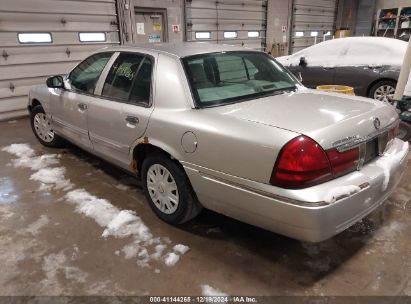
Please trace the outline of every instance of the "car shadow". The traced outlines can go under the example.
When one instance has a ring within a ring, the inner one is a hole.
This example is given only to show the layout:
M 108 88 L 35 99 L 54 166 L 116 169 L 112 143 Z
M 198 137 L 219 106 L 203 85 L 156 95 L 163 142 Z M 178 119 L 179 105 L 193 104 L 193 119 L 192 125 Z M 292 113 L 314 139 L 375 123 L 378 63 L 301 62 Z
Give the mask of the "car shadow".
M 229 247 L 236 247 L 238 252 L 247 252 L 249 256 L 258 257 L 258 261 L 263 261 L 273 264 L 280 265 L 281 269 L 286 269 L 288 277 L 293 278 L 297 284 L 303 287 L 308 287 L 334 272 L 359 252 L 385 220 L 382 218 L 376 219 L 374 214 L 374 219 L 366 218 L 343 232 L 328 240 L 318 243 L 311 243 L 295 240 L 233 219 L 209 210 L 204 210 L 199 216 L 191 221 L 176 228 L 193 235 L 205 241 L 223 241 Z M 67 149 L 65 153 L 70 153 L 91 165 L 97 170 L 101 170 L 113 178 L 122 182 L 137 192 L 142 192 L 141 181 L 117 167 L 71 144 L 67 144 Z M 222 250 L 220 255 L 216 254 L 216 258 L 227 259 Z M 384 210 L 386 216 L 389 211 Z

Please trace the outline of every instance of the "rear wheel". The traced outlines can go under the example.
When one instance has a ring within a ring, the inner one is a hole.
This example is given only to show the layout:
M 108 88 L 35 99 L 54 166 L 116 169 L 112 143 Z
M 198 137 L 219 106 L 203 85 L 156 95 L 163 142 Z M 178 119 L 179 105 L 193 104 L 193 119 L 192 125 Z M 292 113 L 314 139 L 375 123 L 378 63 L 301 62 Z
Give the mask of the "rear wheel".
M 60 147 L 64 144 L 62 138 L 55 134 L 51 127 L 51 122 L 41 105 L 37 105 L 32 109 L 31 114 L 31 126 L 34 133 L 37 138 L 42 145 L 49 147 Z
M 384 80 L 378 82 L 372 86 L 369 93 L 369 97 L 372 98 L 385 102 L 389 102 L 390 100 L 394 98 L 394 95 L 396 87 L 396 82 L 394 81 L 388 80 Z
M 163 153 L 156 153 L 150 155 L 144 160 L 142 168 L 142 179 L 145 196 L 156 215 L 166 222 L 172 224 L 180 224 L 188 221 L 192 219 L 200 213 L 202 209 L 201 205 L 198 201 L 189 181 L 184 171 L 176 163 Z

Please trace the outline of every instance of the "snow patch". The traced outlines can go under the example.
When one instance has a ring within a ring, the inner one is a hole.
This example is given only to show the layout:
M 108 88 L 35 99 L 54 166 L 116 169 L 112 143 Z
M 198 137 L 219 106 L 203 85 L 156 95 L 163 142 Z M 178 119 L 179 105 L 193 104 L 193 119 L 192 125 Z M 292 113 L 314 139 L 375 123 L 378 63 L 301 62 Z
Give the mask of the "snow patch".
M 111 235 L 118 238 L 123 238 L 131 235 L 135 235 L 139 240 L 144 241 L 148 241 L 153 237 L 148 228 L 143 222 L 140 217 L 138 217 L 134 211 L 122 210 L 113 218 L 107 226 L 102 235 L 102 237 L 107 237 Z
M 179 244 L 178 244 L 174 246 L 173 249 L 176 253 L 185 254 L 189 249 L 189 247 L 185 245 Z
M 122 184 L 118 184 L 114 187 L 120 190 L 125 191 L 129 190 L 129 186 Z
M 383 170 L 384 178 L 382 186 L 382 191 L 383 191 L 387 190 L 390 179 L 390 169 L 395 165 L 399 163 L 404 156 L 404 155 L 409 148 L 409 143 L 407 142 L 403 142 L 403 144 L 399 150 L 397 149 L 393 149 L 392 151 L 384 153 L 376 162 L 376 166 L 380 167 Z M 398 139 L 393 139 L 396 141 L 401 141 Z
M 229 295 L 228 294 L 223 292 L 218 289 L 214 288 L 209 285 L 204 284 L 206 285 L 201 285 L 202 293 L 203 296 L 221 296 L 225 297 Z
M 69 179 L 65 179 L 65 175 L 66 169 L 63 167 L 58 167 L 56 168 L 44 168 L 39 170 L 35 173 L 30 176 L 30 179 L 38 181 L 42 183 L 41 190 L 62 189 L 64 188 L 68 189 L 72 186 Z
M 334 203 L 339 199 L 352 195 L 361 191 L 361 188 L 357 186 L 353 185 L 349 185 L 347 186 L 343 186 L 336 188 L 331 189 L 326 195 L 324 199 L 324 202 L 329 203 L 329 204 Z
M 29 158 L 34 156 L 34 150 L 27 144 L 12 144 L 8 146 L 2 148 L 2 151 L 4 151 L 14 155 L 20 158 L 26 157 L 24 158 Z
M 170 252 L 165 256 L 164 261 L 166 265 L 167 266 L 171 267 L 173 266 L 179 261 L 180 257 L 180 256 L 172 252 Z
M 298 66 L 300 62 L 300 57 L 305 57 L 308 66 L 317 66 L 329 68 L 343 66 L 364 66 L 377 67 L 383 65 L 401 66 L 406 51 L 407 43 L 396 39 L 381 37 L 348 37 L 322 42 L 302 50 L 292 55 L 275 58 L 281 63 L 286 66 Z M 370 53 L 370 50 L 380 50 L 377 52 Z
M 54 154 L 47 154 L 40 156 L 36 156 L 34 150 L 27 144 L 14 144 L 1 148 L 1 150 L 19 157 L 11 161 L 14 167 L 22 167 L 29 168 L 35 172 L 30 177 L 31 180 L 39 181 L 41 183 L 40 190 L 62 189 L 62 191 L 69 191 L 65 194 L 64 199 L 75 206 L 75 212 L 82 214 L 94 220 L 99 226 L 103 227 L 102 238 L 107 238 L 111 236 L 117 238 L 121 238 L 132 237 L 132 242 L 126 245 L 120 250 L 115 251 L 116 256 L 123 252 L 126 259 L 137 258 L 137 265 L 144 267 L 148 267 L 151 260 L 162 260 L 168 266 L 173 266 L 179 261 L 180 257 L 178 254 L 185 254 L 189 249 L 189 247 L 181 244 L 174 246 L 174 252 L 170 252 L 163 256 L 166 246 L 172 242 L 168 237 L 154 237 L 149 229 L 138 215 L 134 211 L 126 210 L 121 210 L 110 203 L 108 200 L 99 198 L 91 194 L 84 189 L 77 189 L 70 191 L 74 185 L 69 180 L 65 178 L 66 171 L 65 167 L 51 167 L 59 164 L 60 155 Z M 49 218 L 42 216 L 39 221 L 32 224 L 26 231 L 36 234 L 42 226 L 48 224 Z M 55 264 L 55 262 L 64 262 L 63 258 L 60 254 L 56 256 L 51 256 L 45 261 L 45 265 Z M 119 183 L 116 187 L 122 190 L 127 190 L 129 187 Z M 78 253 L 76 247 L 71 259 L 75 259 Z M 67 278 L 76 273 L 76 269 L 67 274 Z
M 49 167 L 50 166 L 59 164 L 58 155 L 54 154 L 46 154 L 41 156 L 33 157 L 21 157 L 17 159 L 12 160 L 12 164 L 15 168 L 24 167 L 29 168 L 32 170 L 38 170 Z

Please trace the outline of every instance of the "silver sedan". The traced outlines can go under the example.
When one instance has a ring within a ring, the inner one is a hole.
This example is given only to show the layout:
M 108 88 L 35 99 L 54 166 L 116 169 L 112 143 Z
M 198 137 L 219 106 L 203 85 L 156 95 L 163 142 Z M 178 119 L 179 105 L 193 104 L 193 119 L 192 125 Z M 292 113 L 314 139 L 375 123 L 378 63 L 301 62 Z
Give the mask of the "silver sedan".
M 194 218 L 204 207 L 257 226 L 301 240 L 320 241 L 339 233 L 364 217 L 383 203 L 399 182 L 407 162 L 408 144 L 395 138 L 399 122 L 397 113 L 392 106 L 370 99 L 317 92 L 306 88 L 280 64 L 264 53 L 231 46 L 193 44 L 167 44 L 103 49 L 84 60 L 67 75 L 48 78 L 47 85 L 32 88 L 29 98 L 32 128 L 39 141 L 46 146 L 57 147 L 67 140 L 96 155 L 126 170 L 141 179 L 147 200 L 155 213 L 163 220 L 172 224 L 179 224 Z

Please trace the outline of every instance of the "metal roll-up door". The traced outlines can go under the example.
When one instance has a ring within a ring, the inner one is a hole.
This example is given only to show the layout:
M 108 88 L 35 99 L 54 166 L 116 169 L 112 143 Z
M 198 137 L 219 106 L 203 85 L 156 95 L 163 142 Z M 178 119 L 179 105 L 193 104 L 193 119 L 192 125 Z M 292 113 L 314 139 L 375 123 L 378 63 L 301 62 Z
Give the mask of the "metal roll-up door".
M 265 46 L 266 32 L 267 4 L 267 0 L 221 0 L 217 1 L 197 0 L 186 0 L 185 5 L 186 33 L 187 41 L 196 42 L 208 42 L 238 45 L 253 49 L 264 50 Z
M 84 0 L 80 1 L 62 0 L 14 0 L 10 1 L 2 1 L 0 8 L 0 120 L 27 114 L 28 90 L 34 85 L 45 83 L 46 78 L 52 75 L 65 74 L 80 61 L 93 51 L 108 45 L 119 44 L 119 39 L 115 0 Z M 33 34 L 46 36 L 51 37 L 51 41 L 47 42 L 24 43 L 24 36 L 33 37 Z M 80 32 L 83 41 L 80 41 Z
M 335 31 L 336 21 L 337 0 L 294 0 L 293 5 L 292 23 L 291 38 L 291 53 L 294 53 L 300 50 L 322 41 L 324 40 L 332 39 Z

